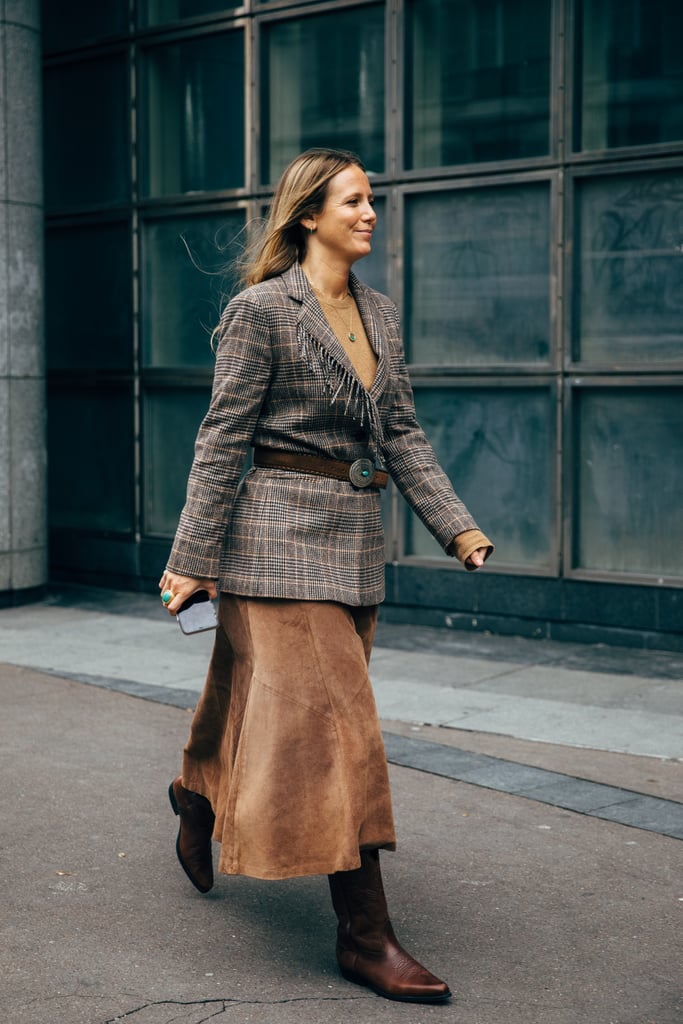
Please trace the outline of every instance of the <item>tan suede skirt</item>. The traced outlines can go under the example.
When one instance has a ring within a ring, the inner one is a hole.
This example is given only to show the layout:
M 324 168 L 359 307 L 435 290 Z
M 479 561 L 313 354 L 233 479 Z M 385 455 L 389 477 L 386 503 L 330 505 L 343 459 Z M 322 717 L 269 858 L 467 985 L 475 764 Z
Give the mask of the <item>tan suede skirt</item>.
M 243 598 L 223 593 L 219 603 L 219 625 L 205 686 L 193 718 L 189 740 L 183 753 L 182 785 L 209 798 L 216 817 L 214 838 L 221 843 L 220 872 L 271 879 L 352 870 L 360 865 L 359 849 L 396 847 L 386 760 L 368 668 L 378 608 L 356 608 L 329 602 Z

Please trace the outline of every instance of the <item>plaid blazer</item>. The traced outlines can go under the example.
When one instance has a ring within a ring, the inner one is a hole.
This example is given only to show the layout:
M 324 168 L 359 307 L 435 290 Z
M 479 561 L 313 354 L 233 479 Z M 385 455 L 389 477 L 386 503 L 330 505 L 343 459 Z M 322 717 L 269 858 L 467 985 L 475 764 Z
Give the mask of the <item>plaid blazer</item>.
M 397 309 L 389 299 L 350 276 L 350 286 L 370 342 L 379 360 L 375 380 L 369 392 L 362 384 L 327 321 L 301 267 L 297 263 L 283 274 L 242 291 L 228 304 L 221 318 L 211 403 L 197 436 L 187 493 L 167 568 L 187 576 L 217 579 L 219 589 L 246 596 L 336 601 L 356 606 L 380 603 L 384 596 L 384 543 L 379 490 L 375 487 L 357 490 L 350 483 L 282 469 L 251 468 L 241 480 L 250 445 L 352 461 L 367 456 L 387 469 L 406 500 L 444 549 L 459 532 L 478 528 L 435 459 L 434 453 L 416 419 L 413 398 L 404 360 Z

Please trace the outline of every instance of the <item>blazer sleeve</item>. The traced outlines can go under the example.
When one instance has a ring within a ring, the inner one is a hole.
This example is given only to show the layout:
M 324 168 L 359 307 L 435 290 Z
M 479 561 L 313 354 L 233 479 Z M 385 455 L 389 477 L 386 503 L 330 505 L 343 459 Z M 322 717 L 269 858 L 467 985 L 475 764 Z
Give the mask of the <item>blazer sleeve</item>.
M 413 393 L 404 358 L 397 310 L 393 309 L 389 324 L 391 372 L 393 399 L 383 423 L 384 440 L 382 452 L 386 466 L 402 495 L 427 528 L 448 554 L 456 554 L 455 549 L 449 547 L 455 536 L 468 530 L 478 530 L 477 524 L 464 504 L 455 492 L 447 476 L 439 464 L 433 449 L 416 418 Z
M 186 499 L 180 518 L 167 567 L 172 571 L 195 578 L 218 578 L 220 553 L 246 456 L 271 379 L 272 349 L 268 322 L 256 296 L 243 292 L 227 306 L 219 326 L 219 339 L 210 406 L 196 437 L 194 458 L 188 480 Z

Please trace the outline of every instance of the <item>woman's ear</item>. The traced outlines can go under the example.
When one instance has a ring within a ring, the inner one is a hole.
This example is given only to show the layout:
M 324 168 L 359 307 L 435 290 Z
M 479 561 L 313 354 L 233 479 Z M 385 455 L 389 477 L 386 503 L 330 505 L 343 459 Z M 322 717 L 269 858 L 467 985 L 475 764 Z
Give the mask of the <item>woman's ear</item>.
M 311 217 L 305 217 L 301 219 L 300 223 L 307 233 L 312 234 L 315 232 L 317 226 L 315 220 Z

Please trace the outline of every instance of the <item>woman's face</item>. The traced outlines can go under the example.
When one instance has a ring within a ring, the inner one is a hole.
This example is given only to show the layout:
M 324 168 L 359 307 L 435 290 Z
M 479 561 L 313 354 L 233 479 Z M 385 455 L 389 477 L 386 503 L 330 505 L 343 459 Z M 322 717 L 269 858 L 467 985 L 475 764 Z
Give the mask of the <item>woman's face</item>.
M 321 213 L 312 217 L 316 227 L 315 237 L 317 244 L 323 248 L 328 256 L 342 260 L 349 265 L 370 253 L 372 235 L 376 222 L 373 193 L 367 175 L 357 165 L 349 165 L 332 178 L 328 185 L 326 201 Z

